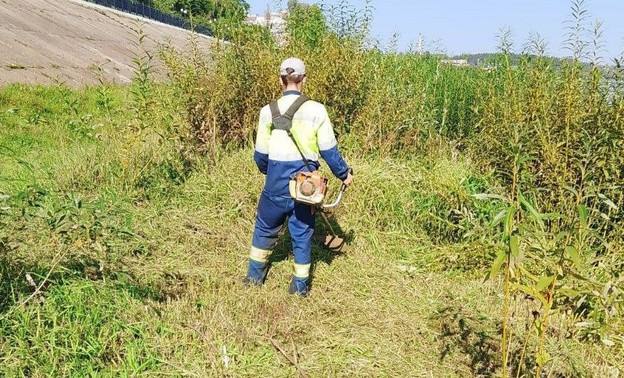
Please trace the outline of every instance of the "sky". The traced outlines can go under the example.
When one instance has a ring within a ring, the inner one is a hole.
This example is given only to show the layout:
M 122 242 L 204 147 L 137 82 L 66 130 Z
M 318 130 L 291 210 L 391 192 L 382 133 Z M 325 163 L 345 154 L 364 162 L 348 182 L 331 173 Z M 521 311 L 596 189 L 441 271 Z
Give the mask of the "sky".
M 421 34 L 425 51 L 440 52 L 450 55 L 458 55 L 465 53 L 496 52 L 499 36 L 502 27 L 510 29 L 514 52 L 521 52 L 523 46 L 532 33 L 539 33 L 547 42 L 546 54 L 559 57 L 572 55 L 569 51 L 562 47 L 566 38 L 566 21 L 572 19 L 571 0 L 414 0 L 391 0 L 387 1 L 371 0 L 374 8 L 371 36 L 387 48 L 395 35 L 398 36 L 396 45 L 399 51 L 407 51 L 412 47 L 416 48 Z M 600 53 L 605 63 L 612 63 L 613 58 L 621 56 L 624 51 L 624 0 L 584 0 L 588 12 L 587 27 L 591 28 L 596 20 L 602 22 L 603 46 Z M 287 1 L 271 0 L 247 0 L 251 7 L 250 13 L 263 14 L 268 6 L 272 11 L 286 5 Z M 365 0 L 349 0 L 348 3 L 359 9 L 364 8 Z M 339 2 L 339 0 L 323 0 L 330 4 Z M 316 3 L 312 0 L 303 0 L 307 3 Z

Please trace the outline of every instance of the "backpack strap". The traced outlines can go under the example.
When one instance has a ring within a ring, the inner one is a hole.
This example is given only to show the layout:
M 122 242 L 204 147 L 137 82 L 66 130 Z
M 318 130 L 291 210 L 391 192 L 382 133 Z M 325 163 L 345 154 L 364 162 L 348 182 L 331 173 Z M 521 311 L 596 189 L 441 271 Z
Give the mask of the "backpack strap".
M 308 97 L 304 95 L 300 95 L 293 103 L 284 114 L 284 116 L 291 120 L 295 117 L 294 116 L 299 109 L 303 104 L 309 100 L 309 98 Z
M 272 119 L 274 119 L 280 116 L 281 114 L 278 106 L 277 101 L 274 101 L 269 104 L 272 116 Z
M 290 128 L 292 125 L 292 120 L 294 116 L 299 109 L 305 102 L 309 101 L 309 97 L 302 95 L 297 98 L 284 114 L 281 114 L 278 106 L 277 101 L 272 101 L 269 105 L 271 112 L 273 121 L 273 129 L 284 130 L 290 134 Z M 281 118 L 281 120 L 276 122 L 276 118 Z
M 276 129 L 286 131 L 289 137 L 291 138 L 300 154 L 306 166 L 310 172 L 313 172 L 312 166 L 301 150 L 295 138 L 291 133 L 292 121 L 293 117 L 302 105 L 310 99 L 304 95 L 300 95 L 293 103 L 284 114 L 281 114 L 276 100 L 269 104 L 272 116 L 273 124 L 272 130 Z

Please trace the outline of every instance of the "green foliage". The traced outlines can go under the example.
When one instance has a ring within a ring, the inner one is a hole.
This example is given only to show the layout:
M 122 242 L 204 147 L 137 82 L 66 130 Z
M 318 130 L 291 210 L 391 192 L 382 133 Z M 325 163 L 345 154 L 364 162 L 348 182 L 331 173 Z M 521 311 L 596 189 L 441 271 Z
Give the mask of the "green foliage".
M 289 15 L 287 21 L 287 31 L 290 38 L 296 41 L 302 48 L 313 49 L 317 47 L 321 44 L 323 39 L 328 33 L 328 26 L 326 22 L 321 8 L 317 5 L 311 5 L 292 0 L 288 4 L 288 9 Z
M 596 66 L 588 67 L 577 60 L 561 62 L 543 56 L 545 41 L 536 34 L 525 45 L 525 54 L 512 62 L 510 31 L 501 31 L 501 53 L 483 69 L 447 66 L 434 56 L 389 52 L 367 45 L 368 8 L 358 12 L 345 3 L 326 9 L 290 1 L 286 40 L 275 41 L 252 29 L 234 30 L 236 45 L 219 45 L 214 56 L 214 70 L 186 66 L 187 76 L 198 77 L 196 82 L 177 81 L 187 96 L 191 130 L 199 147 L 214 154 L 221 146 L 252 145 L 258 109 L 279 95 L 276 69 L 283 58 L 294 55 L 304 59 L 308 68 L 307 95 L 325 104 L 350 156 L 396 156 L 435 155 L 442 146 L 451 146 L 452 155 L 466 153 L 485 172 L 491 172 L 501 189 L 486 195 L 487 185 L 475 190 L 451 188 L 416 197 L 416 210 L 405 209 L 435 243 L 465 243 L 473 248 L 494 250 L 490 278 L 501 270 L 506 273 L 503 344 L 513 343 L 507 338 L 514 293 L 523 292 L 541 304 L 539 325 L 527 318 L 539 341 L 531 363 L 539 372 L 549 360 L 542 351 L 550 316 L 573 313 L 576 320 L 594 319 L 591 327 L 571 327 L 570 334 L 583 338 L 611 340 L 607 329 L 610 315 L 623 311 L 617 299 L 621 294 L 617 257 L 623 252 L 616 246 L 624 237 L 621 226 L 624 161 L 621 154 L 624 125 L 622 94 L 615 85 L 605 89 L 603 74 Z M 599 51 L 599 25 L 595 28 L 593 44 L 583 42 L 584 4 L 575 4 L 569 44 L 577 58 L 584 56 L 587 45 Z M 438 258 L 444 266 L 475 268 L 484 266 L 488 253 L 470 253 Z M 507 369 L 509 353 L 525 353 L 529 338 L 520 349 L 511 344 L 502 346 L 503 367 Z M 471 200 L 470 195 L 503 199 L 503 203 Z M 394 223 L 382 219 L 376 226 L 383 229 Z M 396 203 L 381 201 L 386 208 L 396 209 Z M 592 264 L 580 263 L 591 256 Z M 176 65 L 169 65 L 174 72 L 180 71 Z M 605 286 L 610 294 L 602 296 Z
M 280 60 L 295 54 L 306 62 L 309 80 L 306 90 L 311 97 L 327 105 L 336 129 L 341 134 L 349 137 L 364 152 L 375 151 L 386 155 L 404 151 L 425 149 L 427 140 L 434 136 L 458 137 L 468 135 L 473 131 L 476 90 L 482 71 L 474 69 L 458 70 L 442 64 L 434 57 L 411 54 L 385 53 L 377 49 L 366 48 L 366 32 L 370 19 L 370 7 L 350 17 L 348 8 L 328 24 L 321 9 L 317 6 L 291 1 L 286 28 L 289 37 L 279 42 L 270 37 L 266 30 L 246 27 L 235 27 L 227 32 L 233 44 L 217 44 L 213 52 L 214 63 L 205 63 L 201 56 L 191 57 L 191 66 L 176 59 L 177 52 L 168 50 L 166 61 L 176 80 L 186 95 L 193 134 L 201 149 L 214 150 L 214 145 L 247 145 L 252 143 L 258 109 L 277 96 L 280 90 L 277 72 Z M 196 78 L 193 82 L 187 81 L 188 76 Z
M 479 132 L 472 138 L 473 154 L 490 169 L 494 169 L 507 187 L 508 217 L 503 216 L 503 244 L 492 268 L 492 276 L 506 263 L 506 299 L 517 293 L 533 300 L 532 315 L 522 320 L 527 322 L 523 352 L 534 330 L 539 341 L 535 348 L 536 375 L 551 362 L 543 348 L 553 314 L 572 314 L 570 321 L 584 326 L 570 326 L 569 334 L 610 343 L 614 333 L 606 332 L 606 323 L 613 324 L 609 315 L 623 310 L 614 298 L 622 294 L 617 287 L 621 275 L 614 270 L 600 268 L 620 266 L 612 259 L 622 253 L 610 244 L 622 238 L 620 226 L 613 221 L 622 218 L 621 187 L 623 162 L 618 151 L 622 142 L 622 123 L 609 114 L 618 113 L 621 105 L 607 100 L 608 95 L 599 84 L 602 80 L 601 74 L 595 67 L 587 72 L 577 61 L 566 64 L 558 71 L 553 69 L 551 60 L 543 58 L 524 59 L 517 67 L 511 67 L 507 56 L 503 55 L 497 69 L 491 71 L 492 79 L 480 94 L 481 99 Z M 510 320 L 507 310 L 504 315 L 504 325 Z M 525 361 L 516 361 L 519 370 Z M 514 349 L 513 340 L 509 340 L 509 348 Z M 508 352 L 503 348 L 503 362 Z M 593 319 L 588 324 L 582 320 Z
M 134 299 L 132 293 L 122 287 L 85 281 L 77 281 L 73 283 L 58 283 L 51 288 L 45 299 L 41 298 L 39 306 L 18 309 L 10 319 L 0 319 L 0 331 L 5 337 L 0 346 L 3 356 L 2 370 L 4 374 L 13 375 L 52 376 L 69 374 L 76 375 L 132 375 L 160 368 L 162 358 L 146 341 L 154 337 L 154 326 L 147 321 L 158 322 L 154 312 L 142 308 L 140 300 Z M 135 321 L 127 322 L 130 315 Z M 26 344 L 30 347 L 22 348 Z
M 140 27 L 137 31 L 138 42 L 137 40 L 137 54 L 132 60 L 134 68 L 134 77 L 131 91 L 133 98 L 136 119 L 140 122 L 139 128 L 145 128 L 146 126 L 143 120 L 144 120 L 150 108 L 151 94 L 151 78 L 150 76 L 152 57 L 150 53 L 144 50 L 144 43 L 145 35 L 142 29 Z
M 102 106 L 102 88 L 85 88 L 76 92 L 67 88 L 10 86 L 0 91 L 2 121 L 0 166 L 0 374 L 85 375 L 179 374 L 182 370 L 203 376 L 292 374 L 290 364 L 274 364 L 281 356 L 264 337 L 278 340 L 284 345 L 307 345 L 299 361 L 311 375 L 325 375 L 333 372 L 379 374 L 388 371 L 407 376 L 424 353 L 412 354 L 407 364 L 393 356 L 397 341 L 379 335 L 409 331 L 411 337 L 398 341 L 402 348 L 430 348 L 438 322 L 405 315 L 405 304 L 414 315 L 431 300 L 425 295 L 417 305 L 413 298 L 427 273 L 414 273 L 410 268 L 427 266 L 443 275 L 445 261 L 458 272 L 476 264 L 470 256 L 478 256 L 482 267 L 487 255 L 477 242 L 444 243 L 447 232 L 456 232 L 443 217 L 455 211 L 474 212 L 470 194 L 482 189 L 485 181 L 460 158 L 453 162 L 442 153 L 438 158 L 370 160 L 351 158 L 362 179 L 359 190 L 348 193 L 338 219 L 345 232 L 352 230 L 353 256 L 335 257 L 314 245 L 315 289 L 333 297 L 322 307 L 313 302 L 293 302 L 283 284 L 291 274 L 291 260 L 276 262 L 271 271 L 273 288 L 253 294 L 235 282 L 243 273 L 262 176 L 255 173 L 249 149 L 220 152 L 210 165 L 197 157 L 191 171 L 184 170 L 185 158 L 179 153 L 182 113 L 175 89 L 152 84 L 149 106 L 142 129 L 128 114 L 135 114 L 133 87 L 107 87 L 108 108 Z M 102 124 L 93 138 L 86 138 L 68 122 L 92 113 L 91 122 Z M 374 317 L 382 311 L 401 315 L 394 324 L 380 324 Z M 378 274 L 379 267 L 387 271 L 375 286 L 370 286 L 371 274 Z M 373 307 L 362 298 L 371 295 L 386 299 Z M 224 345 L 231 362 L 226 372 L 221 356 Z M 470 292 L 456 294 L 473 298 L 479 282 L 473 280 Z M 440 366 L 442 372 L 463 354 L 459 353 Z M 432 330 L 424 341 L 417 332 L 422 326 Z M 430 216 L 428 203 L 436 205 L 439 219 Z M 346 319 L 339 315 L 350 307 L 356 318 Z M 41 114 L 39 124 L 29 123 L 35 113 Z M 426 231 L 414 219 L 428 221 Z M 327 350 L 326 345 L 342 345 L 337 349 Z M 461 365 L 462 372 L 470 371 L 469 365 Z M 303 331 L 291 333 L 292 325 Z M 371 361 L 362 367 L 362 357 Z
M 180 11 L 184 9 L 193 16 L 209 20 L 214 20 L 222 18 L 241 21 L 245 18 L 250 5 L 245 0 L 175 0 L 171 6 L 172 10 L 181 14 L 184 14 Z
M 0 370 L 8 376 L 25 370 L 34 375 L 83 375 L 178 374 L 182 371 L 205 376 L 293 373 L 289 364 L 274 365 L 281 357 L 264 337 L 280 340 L 285 347 L 291 340 L 302 349 L 299 362 L 309 374 L 411 375 L 418 364 L 429 363 L 440 376 L 452 370 L 458 375 L 497 373 L 501 366 L 496 360 L 498 333 L 496 282 L 482 284 L 478 277 L 487 266 L 491 251 L 504 242 L 488 224 L 505 206 L 498 201 L 484 201 L 480 195 L 495 190 L 495 176 L 479 174 L 454 144 L 435 139 L 423 149 L 426 153 L 391 158 L 347 156 L 360 177 L 338 212 L 338 220 L 353 245 L 348 255 L 335 257 L 314 246 L 315 290 L 322 302 L 292 302 L 283 286 L 291 273 L 291 261 L 275 262 L 268 288 L 253 294 L 231 279 L 243 275 L 261 176 L 254 171 L 250 148 L 231 152 L 218 148 L 210 165 L 195 155 L 191 169 L 184 151 L 184 106 L 177 101 L 179 88 L 153 85 L 143 128 L 125 116 L 136 111 L 131 88 L 107 87 L 108 107 L 102 105 L 103 89 L 31 88 L 13 85 L 0 91 L 1 104 L 0 153 L 0 295 Z M 564 325 L 550 325 L 563 334 L 580 328 L 590 341 L 599 331 L 612 341 L 610 327 L 618 326 L 612 312 L 618 297 L 617 282 L 606 289 L 604 300 L 588 295 L 575 321 L 584 327 L 563 322 L 559 312 L 551 315 Z M 605 366 L 617 364 L 614 351 L 605 346 L 599 350 L 608 361 L 597 365 L 590 354 L 596 349 L 561 336 L 557 345 L 568 345 L 569 351 L 545 346 L 544 351 L 562 363 L 549 362 L 544 368 L 568 376 L 597 374 Z M 94 137 L 86 137 L 68 121 L 84 118 L 91 113 L 89 124 L 100 124 Z M 591 207 L 579 207 L 579 225 L 591 227 L 598 215 Z M 591 253 L 574 244 L 584 267 L 591 266 Z M 529 230 L 517 238 L 520 255 L 532 237 Z M 419 352 L 395 358 L 397 346 Z M 231 362 L 226 372 L 222 358 L 224 345 Z M 556 296 L 555 305 L 571 307 Z M 379 323 L 379 313 L 389 320 Z M 281 244 L 287 252 L 287 238 Z M 578 361 L 569 367 L 567 359 Z

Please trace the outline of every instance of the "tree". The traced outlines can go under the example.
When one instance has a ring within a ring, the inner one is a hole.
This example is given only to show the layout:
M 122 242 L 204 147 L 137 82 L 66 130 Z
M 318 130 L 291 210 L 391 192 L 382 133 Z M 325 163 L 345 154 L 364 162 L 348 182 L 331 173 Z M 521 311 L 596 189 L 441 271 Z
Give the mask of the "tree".
M 290 38 L 308 47 L 313 47 L 317 46 L 328 31 L 328 27 L 321 9 L 318 5 L 313 5 L 302 3 L 296 0 L 289 0 L 288 5 L 288 11 L 287 30 Z
M 178 13 L 183 14 L 182 9 L 183 9 L 190 13 L 195 17 L 204 18 L 208 20 L 227 19 L 243 21 L 249 9 L 249 4 L 244 0 L 176 0 L 173 5 L 173 10 Z

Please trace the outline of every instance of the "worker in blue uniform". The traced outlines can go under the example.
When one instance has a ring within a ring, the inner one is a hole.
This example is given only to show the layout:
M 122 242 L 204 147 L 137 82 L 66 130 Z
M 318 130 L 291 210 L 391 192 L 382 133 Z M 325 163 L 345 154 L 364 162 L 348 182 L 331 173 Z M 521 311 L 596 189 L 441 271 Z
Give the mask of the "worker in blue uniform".
M 319 156 L 323 158 L 335 176 L 348 186 L 352 182 L 353 177 L 348 166 L 339 152 L 332 124 L 324 106 L 318 102 L 308 100 L 301 105 L 292 118 L 291 135 L 283 130 L 273 128 L 273 116 L 269 105 L 265 106 L 260 113 L 254 155 L 254 159 L 260 172 L 266 175 L 265 185 L 259 200 L 248 270 L 244 282 L 249 285 L 263 285 L 267 274 L 269 258 L 277 242 L 278 233 L 287 218 L 290 235 L 293 243 L 294 261 L 293 275 L 289 290 L 291 294 L 307 296 L 311 258 L 311 246 L 315 223 L 315 216 L 311 206 L 294 201 L 289 192 L 289 179 L 297 173 L 309 169 L 302 156 L 303 155 L 315 171 L 319 168 Z M 302 95 L 302 90 L 307 80 L 304 62 L 297 58 L 288 58 L 280 65 L 280 78 L 285 93 L 277 102 L 277 106 L 282 114 Z

